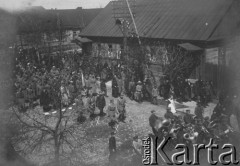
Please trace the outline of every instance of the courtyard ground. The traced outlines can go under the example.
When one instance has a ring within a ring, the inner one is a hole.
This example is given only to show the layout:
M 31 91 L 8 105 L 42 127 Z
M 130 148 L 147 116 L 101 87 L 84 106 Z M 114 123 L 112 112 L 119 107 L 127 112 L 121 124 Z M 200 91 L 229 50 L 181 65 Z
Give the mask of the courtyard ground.
M 151 114 L 151 110 L 155 110 L 157 115 L 160 117 L 163 117 L 166 111 L 166 105 L 154 105 L 148 102 L 138 103 L 126 97 L 127 101 L 126 108 L 127 114 L 126 123 L 119 123 L 116 135 L 117 145 L 121 150 L 124 146 L 127 150 L 131 145 L 132 138 L 137 135 L 140 139 L 152 132 L 151 128 L 150 128 L 148 119 Z M 92 146 L 93 148 L 90 156 L 95 156 L 90 159 L 89 157 L 89 164 L 94 165 L 106 165 L 108 162 L 108 154 L 109 156 L 108 147 L 108 139 L 110 136 L 111 131 L 112 131 L 108 125 L 108 121 L 104 117 L 87 129 L 87 136 L 90 141 L 91 139 Z M 187 109 L 190 109 L 192 114 L 194 110 L 197 103 L 194 102 L 190 102 L 186 103 L 176 103 L 177 111 L 183 112 Z M 208 107 L 205 108 L 204 116 L 211 116 L 212 111 L 216 104 L 211 102 Z M 130 160 L 130 156 L 126 155 L 121 162 L 121 165 L 126 165 L 130 165 L 128 159 Z M 108 96 L 110 96 L 106 98 L 108 104 L 111 97 L 111 83 L 107 83 L 108 91 Z M 165 103 L 161 102 L 159 99 L 159 103 Z
M 77 117 L 72 117 L 70 124 L 76 125 L 76 130 L 74 138 L 69 138 L 70 141 L 75 142 L 75 154 L 71 156 L 77 160 L 82 161 L 78 166 L 104 166 L 108 165 L 109 152 L 108 147 L 108 141 L 110 134 L 113 130 L 107 125 L 109 121 L 107 117 L 97 118 L 93 121 L 88 120 L 83 124 L 79 124 L 75 121 Z M 127 101 L 126 106 L 126 110 L 127 114 L 126 123 L 120 122 L 117 126 L 117 131 L 115 136 L 117 143 L 117 149 L 119 150 L 120 154 L 119 166 L 132 166 L 136 165 L 137 166 L 141 165 L 141 158 L 139 159 L 140 163 L 136 164 L 132 163 L 132 158 L 135 154 L 131 148 L 133 137 L 137 135 L 141 139 L 145 136 L 152 132 L 151 128 L 150 128 L 148 119 L 151 114 L 151 110 L 155 110 L 157 115 L 160 117 L 163 117 L 166 111 L 167 105 L 163 101 L 159 99 L 159 105 L 154 105 L 148 102 L 139 103 L 129 99 L 130 98 L 126 98 Z M 190 109 L 192 114 L 197 103 L 193 102 L 189 102 L 187 103 L 176 103 L 176 107 L 179 112 L 183 112 L 187 109 Z M 210 116 L 213 109 L 216 104 L 210 103 L 208 107 L 206 107 L 204 114 L 206 116 Z M 109 104 L 109 100 L 112 98 L 111 93 L 111 82 L 107 83 L 108 95 L 106 98 L 107 105 Z M 41 160 L 39 157 L 40 152 L 35 152 L 37 153 L 33 153 L 31 158 L 37 163 Z M 72 109 L 67 109 L 65 115 L 71 115 Z M 49 150 L 53 146 L 49 144 Z M 118 166 L 116 164 L 112 166 Z

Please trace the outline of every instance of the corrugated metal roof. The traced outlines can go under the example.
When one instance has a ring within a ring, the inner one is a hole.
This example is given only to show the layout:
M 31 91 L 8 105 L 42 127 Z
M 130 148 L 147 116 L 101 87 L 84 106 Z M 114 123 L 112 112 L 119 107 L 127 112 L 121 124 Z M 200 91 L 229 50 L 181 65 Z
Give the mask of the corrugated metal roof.
M 199 40 L 203 41 L 208 40 L 209 37 L 213 35 L 214 31 L 217 30 L 223 18 L 229 10 L 234 0 L 138 0 L 136 8 L 136 16 L 135 20 L 138 28 L 139 34 L 142 37 L 152 38 L 167 39 L 192 40 Z M 122 37 L 123 35 L 117 25 L 115 25 L 115 21 L 113 17 L 113 13 L 111 3 L 109 3 L 99 14 L 84 30 L 81 34 L 82 36 L 113 37 Z M 228 33 L 223 31 L 222 33 Z

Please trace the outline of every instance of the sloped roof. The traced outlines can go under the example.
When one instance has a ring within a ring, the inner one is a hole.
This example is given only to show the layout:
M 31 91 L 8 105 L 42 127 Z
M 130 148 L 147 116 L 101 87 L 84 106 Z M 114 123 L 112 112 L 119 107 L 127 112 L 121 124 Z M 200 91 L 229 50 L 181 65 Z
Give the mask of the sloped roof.
M 218 26 L 222 24 L 223 19 L 230 10 L 234 0 L 138 0 L 136 5 L 136 9 L 135 11 L 136 15 L 135 20 L 138 31 L 140 37 L 166 39 L 193 40 L 204 41 L 208 40 L 211 36 L 215 36 L 214 32 L 218 30 Z M 82 36 L 91 37 L 122 37 L 123 35 L 119 28 L 115 23 L 115 18 L 114 20 L 113 15 L 111 3 L 109 3 L 91 23 L 85 28 L 81 34 Z M 226 35 L 231 28 L 226 30 L 221 30 L 221 35 Z M 240 22 L 240 18 L 236 18 L 235 22 Z
M 217 25 L 216 29 L 209 38 L 208 40 L 211 41 L 222 39 L 238 35 L 240 32 L 240 1 L 235 0 L 225 15 L 222 19 L 218 26 Z
M 94 8 L 92 9 L 82 9 L 83 11 L 83 20 L 84 26 L 90 25 L 88 24 L 99 14 L 102 9 L 103 8 Z

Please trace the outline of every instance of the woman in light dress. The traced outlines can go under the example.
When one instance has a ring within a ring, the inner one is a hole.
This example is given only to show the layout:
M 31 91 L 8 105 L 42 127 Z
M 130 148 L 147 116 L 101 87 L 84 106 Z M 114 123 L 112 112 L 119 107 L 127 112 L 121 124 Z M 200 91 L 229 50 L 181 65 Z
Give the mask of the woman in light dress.
M 169 103 L 168 107 L 170 107 L 172 113 L 176 113 L 176 109 L 175 102 L 173 98 L 173 96 L 171 96 L 170 99 L 168 99 L 170 103 Z

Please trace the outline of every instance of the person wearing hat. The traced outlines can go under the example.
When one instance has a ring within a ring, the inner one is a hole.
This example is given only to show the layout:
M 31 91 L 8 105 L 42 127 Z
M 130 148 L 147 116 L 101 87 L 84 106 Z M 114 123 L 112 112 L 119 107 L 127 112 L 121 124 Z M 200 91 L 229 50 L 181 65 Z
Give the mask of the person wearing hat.
M 185 114 L 183 119 L 184 119 L 185 124 L 191 124 L 193 122 L 193 118 L 191 114 L 190 115 L 190 110 L 188 110 L 190 109 L 186 110 L 186 114 Z
M 99 116 L 104 116 L 107 115 L 103 112 L 105 105 L 106 107 L 106 101 L 104 95 L 105 94 L 101 91 L 99 91 L 99 95 L 97 97 L 96 101 L 96 105 L 99 109 L 100 111 Z
M 126 105 L 126 101 L 124 97 L 124 95 L 122 92 L 121 94 L 117 101 L 117 106 L 119 113 L 119 115 L 118 120 L 124 122 L 125 122 L 126 115 L 126 111 L 125 107 Z
M 149 118 L 149 124 L 152 129 L 153 134 L 156 135 L 157 135 L 157 130 L 155 128 L 155 123 L 158 118 L 159 120 L 159 117 L 154 113 L 157 111 L 153 110 L 152 109 L 151 114 Z
M 173 120 L 175 118 L 172 112 L 171 113 L 171 108 L 168 107 L 165 114 L 164 113 L 164 118 L 166 118 L 168 120 Z
M 109 153 L 110 151 L 109 158 L 109 162 L 113 162 L 114 161 L 116 156 L 115 157 L 117 148 L 116 145 L 116 143 L 115 132 L 111 132 L 111 135 L 109 139 Z
M 141 81 L 138 81 L 137 84 L 135 94 L 135 99 L 137 102 L 141 102 L 142 100 L 143 95 L 142 92 L 142 87 L 143 89 Z

